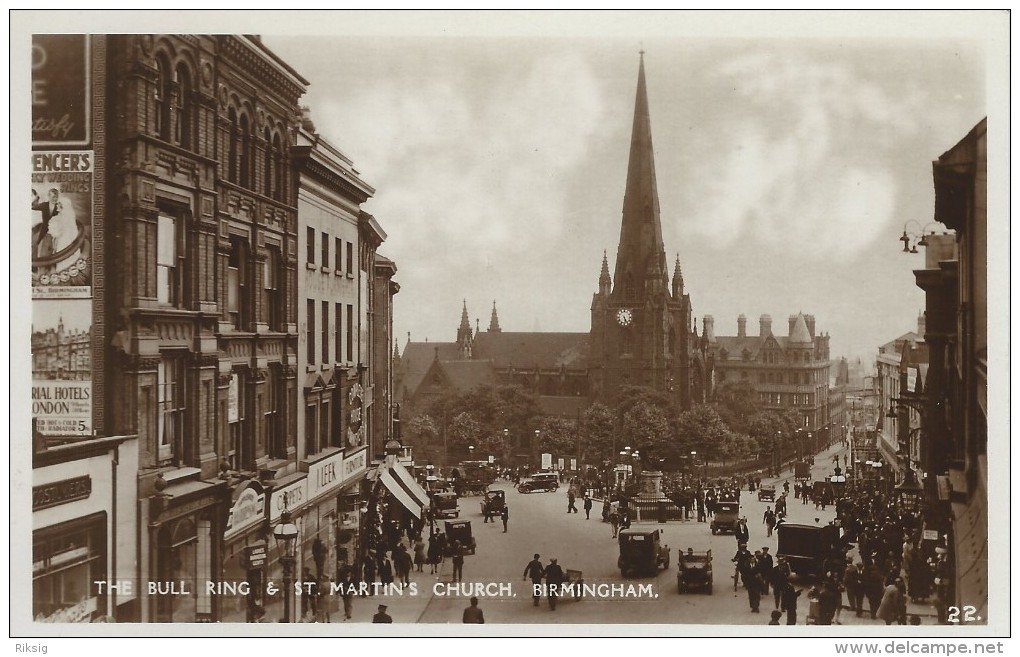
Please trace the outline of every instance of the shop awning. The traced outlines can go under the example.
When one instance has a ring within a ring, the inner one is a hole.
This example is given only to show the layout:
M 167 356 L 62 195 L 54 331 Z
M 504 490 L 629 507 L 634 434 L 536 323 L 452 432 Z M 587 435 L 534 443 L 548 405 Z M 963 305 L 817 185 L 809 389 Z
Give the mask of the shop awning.
M 396 499 L 406 508 L 417 517 L 421 517 L 421 508 L 429 505 L 429 498 L 423 488 L 416 482 L 403 466 L 394 464 L 381 472 L 380 475 L 385 486 Z

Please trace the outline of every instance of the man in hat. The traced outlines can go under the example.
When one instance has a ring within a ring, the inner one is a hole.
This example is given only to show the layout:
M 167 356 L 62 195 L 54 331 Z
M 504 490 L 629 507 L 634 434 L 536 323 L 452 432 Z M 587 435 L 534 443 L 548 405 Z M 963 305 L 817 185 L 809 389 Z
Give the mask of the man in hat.
M 465 624 L 484 624 L 484 616 L 482 611 L 478 606 L 479 601 L 477 597 L 472 597 L 470 600 L 470 606 L 463 611 L 462 622 Z
M 777 562 L 772 571 L 771 577 L 771 581 L 776 608 L 781 608 L 782 599 L 786 589 L 791 586 L 789 580 L 792 572 L 785 556 L 778 556 Z
M 735 537 L 738 544 L 742 543 L 747 544 L 749 541 L 749 530 L 747 526 L 747 522 L 746 517 L 741 517 L 738 522 L 734 532 Z
M 551 558 L 549 565 L 545 567 L 545 573 L 547 589 L 547 593 L 550 609 L 555 610 L 559 592 L 559 588 L 562 584 L 564 580 L 564 573 L 562 569 L 558 564 L 556 558 Z
M 540 597 L 539 593 L 542 580 L 545 575 L 545 568 L 540 560 L 540 555 L 536 552 L 532 561 L 528 563 L 524 571 L 523 577 L 526 580 L 530 577 L 533 587 L 533 603 L 535 607 L 539 606 L 540 601 Z
M 762 593 L 767 596 L 772 576 L 772 572 L 774 567 L 774 562 L 767 545 L 761 548 L 762 555 L 758 563 L 759 571 L 762 577 Z
M 383 604 L 379 604 L 377 613 L 373 617 L 372 623 L 392 623 L 393 621 L 391 617 L 386 613 L 387 605 Z
M 748 551 L 746 542 L 742 542 L 738 544 L 738 550 L 735 555 L 731 560 L 735 564 L 734 583 L 734 592 L 738 587 L 738 579 L 743 576 L 748 569 L 753 555 Z M 748 579 L 744 577 L 744 581 L 745 587 Z

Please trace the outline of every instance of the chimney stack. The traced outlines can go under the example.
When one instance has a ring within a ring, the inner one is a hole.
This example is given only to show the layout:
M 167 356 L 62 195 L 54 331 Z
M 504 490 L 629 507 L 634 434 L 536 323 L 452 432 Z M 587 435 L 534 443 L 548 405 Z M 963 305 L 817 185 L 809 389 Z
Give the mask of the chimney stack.
M 740 314 L 737 319 L 738 325 L 738 338 L 746 338 L 746 317 L 744 314 Z
M 805 318 L 806 323 L 809 333 L 813 339 L 815 336 L 815 319 L 814 315 L 806 315 Z
M 788 325 L 788 335 L 793 335 L 794 328 L 797 319 L 797 315 L 790 315 L 788 319 L 789 324 Z
M 926 339 L 925 338 L 926 328 L 926 319 L 925 312 L 921 311 L 918 316 L 917 322 L 918 326 L 917 332 L 922 340 Z
M 771 316 L 767 314 L 760 315 L 760 336 L 765 337 L 772 334 L 771 328 L 772 320 Z
M 710 342 L 715 342 L 714 327 L 714 317 L 711 315 L 705 315 L 703 318 L 703 337 Z

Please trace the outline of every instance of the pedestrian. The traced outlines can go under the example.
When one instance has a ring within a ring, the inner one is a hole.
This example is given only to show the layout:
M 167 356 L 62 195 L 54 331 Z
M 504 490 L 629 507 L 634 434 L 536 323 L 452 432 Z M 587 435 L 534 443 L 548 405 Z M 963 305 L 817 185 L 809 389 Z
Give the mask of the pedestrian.
M 787 613 L 787 625 L 796 625 L 797 617 L 797 600 L 803 591 L 797 589 L 791 584 L 787 584 L 783 591 L 782 602 L 782 609 Z
M 782 616 L 782 612 L 777 609 L 771 612 L 771 616 L 770 621 L 767 625 L 780 625 L 780 620 Z
M 417 572 L 423 572 L 423 567 L 426 560 L 426 556 L 425 545 L 419 533 L 419 535 L 414 542 L 414 562 Z
M 883 580 L 876 564 L 873 563 L 864 569 L 864 594 L 868 601 L 871 619 L 876 619 L 883 595 Z
M 749 541 L 749 531 L 747 524 L 746 517 L 741 517 L 734 531 L 735 538 L 738 544 L 742 543 L 747 544 Z
M 463 550 L 459 541 L 454 541 L 452 548 L 453 580 L 455 582 L 463 582 L 463 573 L 464 555 Z
M 577 513 L 578 511 L 575 504 L 576 496 L 572 486 L 567 492 L 568 500 L 568 504 L 567 513 Z
M 390 559 L 385 552 L 382 552 L 379 562 L 379 578 L 381 583 L 385 586 L 393 583 L 394 579 L 393 572 L 393 565 Z
M 306 619 L 315 616 L 315 611 L 316 599 L 315 592 L 316 586 L 315 579 L 309 567 L 303 569 L 301 580 L 301 618 Z
M 331 597 L 330 593 L 331 589 L 331 582 L 327 576 L 323 575 L 319 580 L 317 584 L 316 599 L 316 607 L 315 622 L 322 623 L 330 623 L 330 604 Z
M 761 577 L 758 567 L 758 561 L 761 555 L 761 551 L 757 551 L 750 561 L 746 564 L 745 569 L 741 573 L 748 596 L 749 605 L 752 613 L 759 613 L 762 586 L 760 581 Z
M 884 621 L 886 625 L 890 625 L 894 622 L 899 622 L 900 616 L 900 610 L 905 604 L 902 592 L 895 581 L 885 587 L 877 613 L 878 618 Z
M 412 557 L 407 551 L 405 545 L 399 544 L 394 554 L 394 567 L 398 578 L 405 586 L 410 584 L 409 576 L 412 566 Z
M 774 569 L 774 562 L 767 545 L 761 548 L 762 556 L 759 562 L 759 569 L 762 576 L 762 595 L 768 595 L 770 584 L 772 580 L 772 572 Z
M 556 607 L 556 603 L 559 595 L 559 588 L 562 584 L 564 580 L 564 573 L 561 567 L 557 563 L 557 558 L 552 558 L 549 565 L 545 569 L 545 573 L 547 590 L 547 594 L 550 610 L 555 611 Z
M 462 623 L 467 624 L 485 624 L 483 612 L 478 606 L 479 601 L 477 597 L 472 597 L 470 600 L 470 606 L 464 609 L 462 620 Z
M 430 566 L 430 574 L 435 574 L 441 561 L 441 555 L 439 545 L 438 536 L 434 534 L 429 539 L 427 550 L 427 559 Z
M 343 563 L 338 570 L 337 581 L 341 588 L 340 593 L 344 608 L 344 615 L 346 621 L 352 618 L 353 593 L 355 587 L 353 579 L 353 572 L 349 564 Z
M 770 506 L 768 506 L 763 516 L 763 524 L 765 524 L 767 529 L 767 536 L 771 538 L 776 522 L 776 515 Z
M 508 521 L 509 517 L 508 506 L 504 505 L 500 512 L 500 516 L 503 526 L 503 533 L 507 533 L 508 529 Z
M 545 569 L 540 560 L 540 555 L 536 552 L 532 561 L 527 564 L 524 572 L 523 579 L 526 580 L 530 578 L 532 583 L 533 601 L 533 606 L 539 606 L 540 600 L 541 583 L 545 574 Z
M 372 623 L 381 623 L 388 624 L 393 622 L 392 618 L 386 613 L 387 605 L 383 604 L 379 604 L 377 613 L 373 617 Z
M 840 597 L 833 581 L 827 578 L 823 583 L 817 597 L 819 604 L 819 613 L 818 624 L 823 625 L 833 625 L 834 617 L 840 604 Z
M 374 584 L 376 576 L 376 560 L 374 552 L 370 550 L 363 562 L 363 581 L 368 584 L 368 595 L 374 595 Z
M 734 592 L 738 587 L 738 580 L 742 577 L 745 585 L 747 580 L 745 573 L 749 572 L 750 562 L 753 556 L 748 550 L 746 543 L 738 544 L 738 549 L 731 561 L 735 564 L 734 581 Z
M 775 605 L 775 609 L 781 609 L 782 597 L 786 587 L 790 586 L 789 581 L 791 574 L 791 570 L 784 556 L 780 556 L 775 566 L 772 571 L 771 580 Z
M 620 519 L 617 511 L 613 510 L 609 516 L 609 520 L 611 524 L 613 533 L 611 538 L 617 538 L 619 530 Z
M 602 510 L 602 518 L 604 522 L 608 522 L 610 518 L 610 513 L 611 511 L 610 502 L 607 496 L 603 501 Z
M 859 561 L 854 564 L 848 556 L 848 564 L 845 570 L 843 578 L 843 585 L 847 594 L 849 608 L 855 613 L 855 616 L 860 617 L 863 611 L 864 584 L 863 580 L 864 576 L 863 563 Z
M 584 499 L 583 507 L 586 515 L 586 520 L 590 518 L 590 513 L 592 509 L 593 504 L 592 500 L 588 494 L 585 494 Z

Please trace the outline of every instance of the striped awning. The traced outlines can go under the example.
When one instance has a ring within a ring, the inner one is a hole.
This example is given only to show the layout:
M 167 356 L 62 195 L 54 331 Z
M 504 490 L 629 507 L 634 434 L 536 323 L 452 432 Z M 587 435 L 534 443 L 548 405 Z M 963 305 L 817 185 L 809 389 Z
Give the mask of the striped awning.
M 429 498 L 423 488 L 415 481 L 407 470 L 399 464 L 396 463 L 380 472 L 380 476 L 385 486 L 396 499 L 406 508 L 417 517 L 421 517 L 422 508 L 429 505 Z

